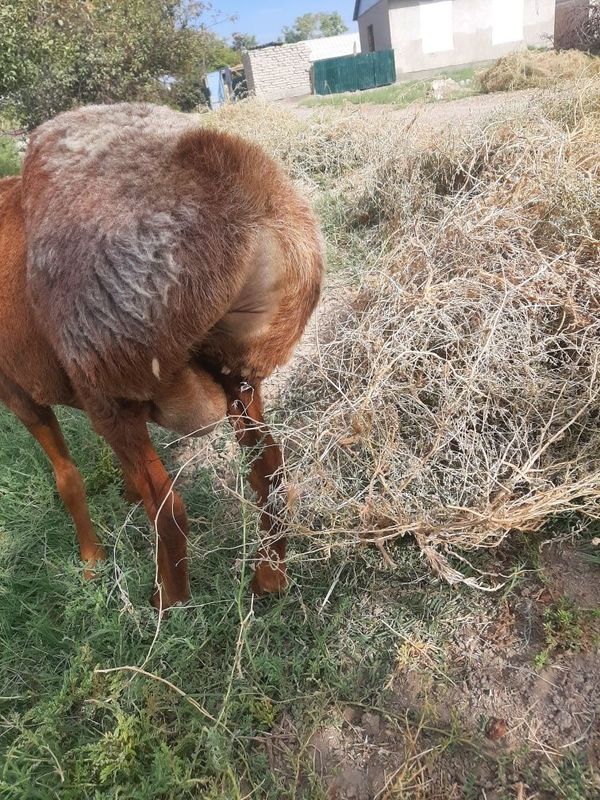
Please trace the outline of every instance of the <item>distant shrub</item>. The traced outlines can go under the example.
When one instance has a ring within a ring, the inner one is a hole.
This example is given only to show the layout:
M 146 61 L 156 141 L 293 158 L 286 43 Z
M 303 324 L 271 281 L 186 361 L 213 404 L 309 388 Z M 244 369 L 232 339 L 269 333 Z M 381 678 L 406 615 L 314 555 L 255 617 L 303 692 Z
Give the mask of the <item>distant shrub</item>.
M 198 92 L 202 80 L 191 73 L 200 66 L 203 75 L 214 64 L 233 63 L 238 56 L 219 37 L 203 29 L 197 20 L 209 8 L 207 3 L 182 0 L 121 0 L 117 3 L 106 0 L 94 0 L 84 3 L 79 0 L 1 0 L 0 9 L 0 112 L 9 108 L 25 126 L 32 127 L 77 104 L 143 100 L 176 102 L 167 89 L 165 79 L 182 80 L 178 88 L 185 108 L 203 101 Z

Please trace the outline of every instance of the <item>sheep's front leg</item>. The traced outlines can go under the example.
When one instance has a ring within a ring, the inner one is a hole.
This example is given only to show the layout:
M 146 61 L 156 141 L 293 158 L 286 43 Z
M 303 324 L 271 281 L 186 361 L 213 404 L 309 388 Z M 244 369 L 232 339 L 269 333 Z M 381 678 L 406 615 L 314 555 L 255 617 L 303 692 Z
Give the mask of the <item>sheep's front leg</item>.
M 243 380 L 227 377 L 223 382 L 227 398 L 227 412 L 240 446 L 259 450 L 249 472 L 249 482 L 256 493 L 261 507 L 261 526 L 266 534 L 265 541 L 257 554 L 255 572 L 251 587 L 254 594 L 278 593 L 284 590 L 287 584 L 285 559 L 286 549 L 286 540 L 282 533 L 282 524 L 277 512 L 282 500 L 283 459 L 280 446 L 276 443 L 264 421 L 260 384 L 251 386 Z

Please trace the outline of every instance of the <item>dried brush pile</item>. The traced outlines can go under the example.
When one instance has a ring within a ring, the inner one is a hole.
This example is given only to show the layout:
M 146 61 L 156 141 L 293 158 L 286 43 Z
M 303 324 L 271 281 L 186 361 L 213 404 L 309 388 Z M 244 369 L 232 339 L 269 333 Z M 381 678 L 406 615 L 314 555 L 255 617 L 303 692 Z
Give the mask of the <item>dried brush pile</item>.
M 552 51 L 532 51 L 526 50 L 512 53 L 500 59 L 477 75 L 477 81 L 484 92 L 504 91 L 531 88 L 549 88 L 561 82 L 584 79 L 600 74 L 600 59 L 577 50 Z
M 345 112 L 324 109 L 311 115 L 310 123 L 300 120 L 293 111 L 255 99 L 251 99 L 232 105 L 224 106 L 220 111 L 206 117 L 206 124 L 224 130 L 232 132 L 255 141 L 282 162 L 292 177 L 310 189 L 330 189 L 331 182 L 378 158 L 382 142 L 378 131 L 374 137 L 372 121 L 349 110 Z
M 510 530 L 534 531 L 554 515 L 575 509 L 595 517 L 600 511 L 600 80 L 546 101 L 536 100 L 523 118 L 496 122 L 461 136 L 438 135 L 423 143 L 390 126 L 360 142 L 338 116 L 336 180 L 327 191 L 338 190 L 337 224 L 359 239 L 372 258 L 346 294 L 347 301 L 320 315 L 317 339 L 295 363 L 281 399 L 286 419 L 281 423 L 294 499 L 290 507 L 294 529 L 321 547 L 414 534 L 432 566 L 451 581 L 463 578 L 450 564 L 473 548 L 497 546 Z M 281 143 L 273 149 L 307 180 L 322 173 L 320 155 L 303 150 L 328 139 L 326 118 L 292 137 L 270 132 Z M 361 161 L 363 152 L 377 154 L 369 164 Z

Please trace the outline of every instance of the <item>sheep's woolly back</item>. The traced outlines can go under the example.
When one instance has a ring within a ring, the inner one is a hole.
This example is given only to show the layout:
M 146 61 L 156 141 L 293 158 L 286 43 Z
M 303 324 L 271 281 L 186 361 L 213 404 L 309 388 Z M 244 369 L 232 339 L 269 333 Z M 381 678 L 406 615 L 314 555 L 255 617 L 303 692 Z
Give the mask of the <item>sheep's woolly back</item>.
M 148 326 L 156 322 L 173 286 L 178 282 L 181 265 L 175 256 L 179 241 L 193 221 L 194 211 L 189 199 L 180 199 L 173 184 L 172 161 L 179 134 L 190 128 L 190 118 L 160 107 L 121 104 L 116 106 L 93 106 L 68 112 L 40 127 L 33 135 L 24 170 L 26 184 L 35 182 L 32 190 L 25 194 L 25 208 L 28 233 L 28 269 L 33 285 L 76 280 L 72 296 L 73 312 L 63 332 L 65 350 L 72 358 L 89 347 L 95 348 L 105 330 L 143 342 Z M 42 192 L 35 191 L 43 175 Z
M 131 352 L 121 354 L 124 365 L 135 347 L 160 349 L 164 357 L 188 352 L 224 314 L 244 283 L 251 259 L 265 226 L 294 241 L 294 219 L 299 219 L 300 238 L 318 239 L 317 227 L 307 206 L 302 204 L 285 175 L 259 147 L 231 135 L 199 127 L 198 118 L 147 104 L 119 104 L 111 106 L 87 106 L 61 115 L 34 131 L 24 166 L 24 209 L 28 240 L 28 280 L 35 306 L 44 321 L 53 316 L 52 334 L 64 361 L 81 364 L 97 357 L 115 359 L 118 342 L 127 342 Z

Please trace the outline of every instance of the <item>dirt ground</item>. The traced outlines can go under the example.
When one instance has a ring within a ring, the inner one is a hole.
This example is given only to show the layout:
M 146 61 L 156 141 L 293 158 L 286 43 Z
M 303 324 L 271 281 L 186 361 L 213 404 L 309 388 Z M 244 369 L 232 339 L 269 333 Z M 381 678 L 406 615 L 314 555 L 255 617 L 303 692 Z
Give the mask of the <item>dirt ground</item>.
M 597 652 L 600 635 L 600 573 L 571 543 L 542 546 L 540 570 L 504 598 L 489 597 L 473 618 L 465 607 L 465 619 L 458 618 L 442 655 L 431 645 L 409 641 L 388 684 L 389 694 L 384 708 L 368 708 L 353 704 L 333 704 L 329 724 L 317 728 L 305 746 L 315 771 L 325 783 L 329 800 L 392 800 L 396 798 L 432 800 L 461 800 L 467 798 L 486 800 L 549 800 L 566 797 L 576 800 L 600 798 L 600 663 Z M 289 719 L 284 718 L 274 729 L 267 749 L 272 768 L 286 772 L 290 749 L 301 748 Z M 591 771 L 588 783 L 580 782 L 579 775 L 563 777 L 564 757 L 572 753 Z M 554 618 L 557 605 L 574 610 L 573 626 L 578 628 L 575 642 Z M 547 649 L 553 627 L 558 639 L 550 648 L 547 663 L 538 655 Z M 515 554 L 503 553 L 508 563 Z M 398 596 L 389 601 L 404 602 Z
M 414 125 L 425 129 L 446 127 L 448 123 L 461 125 L 485 122 L 487 118 L 498 113 L 522 111 L 539 90 L 522 90 L 520 91 L 476 95 L 459 99 L 435 102 L 415 102 L 404 108 L 397 108 L 391 104 L 385 105 L 368 103 L 357 105 L 347 104 L 346 108 L 350 108 L 356 115 L 375 120 L 383 114 L 392 116 L 402 125 Z M 301 105 L 301 99 L 279 100 L 279 104 L 293 111 L 299 118 L 306 120 L 325 111 L 330 111 L 336 108 L 325 105 L 311 108 Z

